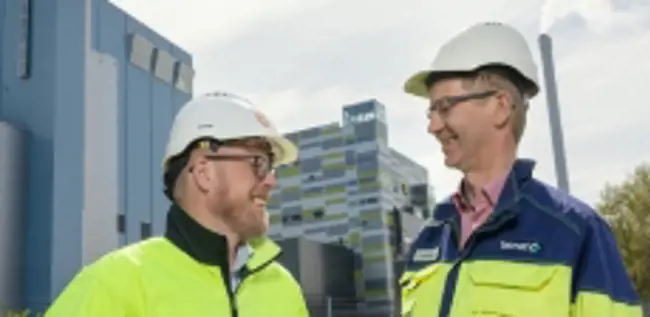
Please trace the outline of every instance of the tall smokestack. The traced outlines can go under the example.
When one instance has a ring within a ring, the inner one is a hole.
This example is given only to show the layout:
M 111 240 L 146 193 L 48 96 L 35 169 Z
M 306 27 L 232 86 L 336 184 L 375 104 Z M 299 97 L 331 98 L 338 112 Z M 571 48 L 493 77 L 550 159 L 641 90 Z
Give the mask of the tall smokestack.
M 542 33 L 539 37 L 539 42 L 543 67 L 544 78 L 550 126 L 558 187 L 564 191 L 569 192 L 569 184 L 563 134 L 558 97 L 553 56 L 552 40 L 550 36 Z

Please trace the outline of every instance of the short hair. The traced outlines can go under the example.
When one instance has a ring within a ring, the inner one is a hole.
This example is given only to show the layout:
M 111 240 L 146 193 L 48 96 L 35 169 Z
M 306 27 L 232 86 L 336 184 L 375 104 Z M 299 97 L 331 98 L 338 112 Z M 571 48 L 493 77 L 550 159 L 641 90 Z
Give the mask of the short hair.
M 502 90 L 508 93 L 512 101 L 512 108 L 513 112 L 512 119 L 512 133 L 516 143 L 519 143 L 523 135 L 527 122 L 526 117 L 529 105 L 528 99 L 524 93 L 524 84 L 526 80 L 520 73 L 510 67 L 499 65 L 492 65 L 480 68 L 472 72 L 453 72 L 441 74 L 432 74 L 425 82 L 428 87 L 431 87 L 437 80 L 449 78 L 459 78 L 463 79 L 463 88 L 468 89 L 474 89 L 476 85 L 485 85 L 491 88 Z

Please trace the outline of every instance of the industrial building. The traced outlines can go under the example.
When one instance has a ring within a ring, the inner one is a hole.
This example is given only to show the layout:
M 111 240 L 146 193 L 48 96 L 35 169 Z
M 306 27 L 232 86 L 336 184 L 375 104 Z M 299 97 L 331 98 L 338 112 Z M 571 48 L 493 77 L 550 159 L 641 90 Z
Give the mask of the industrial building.
M 268 205 L 271 223 L 270 237 L 279 241 L 289 238 L 301 236 L 314 241 L 344 245 L 359 255 L 354 274 L 358 300 L 363 303 L 363 310 L 375 316 L 393 316 L 398 304 L 399 292 L 395 286 L 395 276 L 396 255 L 409 237 L 403 237 L 403 232 L 415 237 L 434 203 L 432 188 L 428 184 L 428 174 L 427 170 L 388 146 L 385 106 L 375 100 L 369 100 L 342 107 L 342 123 L 336 122 L 289 133 L 287 137 L 300 145 L 300 157 L 295 164 L 278 169 L 278 184 Z
M 284 267 L 288 269 L 300 284 L 305 295 L 305 300 L 311 317 L 348 316 L 359 316 L 357 308 L 358 303 L 354 280 L 354 268 L 356 254 L 351 250 L 343 246 L 313 241 L 300 237 L 277 241 L 283 252 L 278 260 Z
M 0 309 L 43 311 L 83 265 L 116 247 L 163 231 L 167 202 L 162 193 L 161 162 L 165 143 L 174 113 L 191 96 L 193 75 L 192 59 L 189 54 L 105 0 L 41 0 L 3 1 L 0 7 L 0 218 Z

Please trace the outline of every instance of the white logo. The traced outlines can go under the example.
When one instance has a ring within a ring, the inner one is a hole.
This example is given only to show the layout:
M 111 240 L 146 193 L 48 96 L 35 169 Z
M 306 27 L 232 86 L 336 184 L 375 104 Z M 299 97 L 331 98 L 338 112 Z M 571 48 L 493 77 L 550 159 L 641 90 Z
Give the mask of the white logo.
M 416 262 L 436 261 L 438 259 L 439 255 L 439 249 L 437 246 L 436 248 L 426 249 L 417 249 L 413 257 L 413 261 Z
M 541 249 L 541 245 L 536 242 L 516 242 L 506 241 L 500 240 L 500 249 L 504 251 L 519 251 L 533 253 L 538 253 Z

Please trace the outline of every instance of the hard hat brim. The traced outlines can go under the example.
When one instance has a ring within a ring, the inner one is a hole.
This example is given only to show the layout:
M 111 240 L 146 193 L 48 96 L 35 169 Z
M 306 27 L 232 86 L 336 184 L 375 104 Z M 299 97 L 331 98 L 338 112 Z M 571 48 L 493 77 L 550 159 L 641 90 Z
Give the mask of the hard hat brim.
M 429 94 L 428 89 L 426 86 L 425 82 L 427 78 L 432 72 L 431 70 L 423 70 L 414 74 L 405 81 L 404 87 L 404 91 L 409 94 L 424 98 L 428 98 Z
M 290 140 L 282 136 L 270 136 L 266 138 L 271 142 L 275 158 L 274 166 L 276 167 L 282 165 L 291 164 L 297 160 L 299 151 L 297 146 Z

